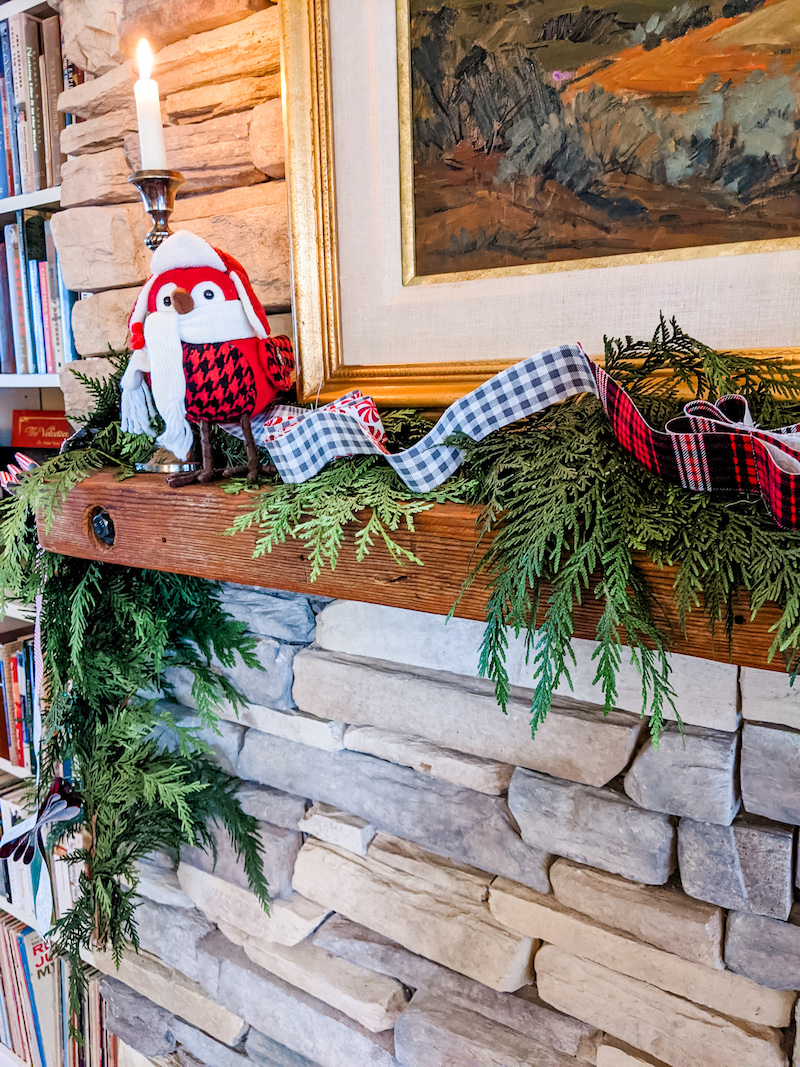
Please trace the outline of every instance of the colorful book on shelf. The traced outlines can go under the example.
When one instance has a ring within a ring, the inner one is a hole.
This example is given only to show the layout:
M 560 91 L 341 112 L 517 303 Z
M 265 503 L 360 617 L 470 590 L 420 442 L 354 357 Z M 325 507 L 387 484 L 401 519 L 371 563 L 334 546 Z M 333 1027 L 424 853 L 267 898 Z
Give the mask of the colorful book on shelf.
M 22 280 L 23 273 L 19 234 L 19 227 L 16 223 L 5 225 L 4 230 L 5 246 L 11 316 L 12 335 L 14 344 L 16 373 L 24 374 L 30 372 L 30 358 L 31 346 L 26 313 L 26 302 L 27 286 L 23 287 Z
M 44 335 L 44 326 L 38 266 L 39 261 L 46 260 L 45 217 L 41 211 L 28 209 L 20 212 L 22 238 L 21 247 L 24 260 L 27 265 L 28 283 L 28 310 L 34 338 L 34 358 L 32 362 L 33 373 L 46 373 L 46 353 Z
M 60 136 L 65 124 L 65 118 L 57 109 L 58 96 L 63 89 L 63 67 L 61 51 L 61 31 L 59 15 L 42 18 L 41 29 L 46 91 L 45 123 L 49 133 L 50 163 L 50 185 L 56 186 L 61 184 L 61 166 L 65 159 L 60 149 Z
M 10 168 L 2 164 L 8 162 L 6 147 L 6 128 L 4 122 L 0 121 L 0 197 L 5 198 L 9 196 L 13 187 L 13 178 L 10 174 Z M 4 94 L 5 76 L 2 65 L 2 50 L 0 50 L 0 103 Z
M 39 18 L 26 12 L 23 16 L 24 23 L 25 63 L 25 76 L 27 84 L 27 96 L 29 108 L 29 122 L 34 174 L 34 190 L 47 189 L 47 176 L 41 77 L 40 66 L 41 44 L 41 22 Z
M 72 430 L 62 411 L 34 410 L 14 410 L 12 418 L 12 448 L 41 448 L 58 450 L 62 442 L 72 434 Z
M 29 928 L 24 923 L 12 918 L 2 925 L 3 933 L 9 945 L 9 952 L 13 965 L 17 1001 L 27 1054 L 26 1062 L 33 1067 L 42 1067 L 36 1040 L 32 1006 L 30 1002 L 18 938 L 19 934 Z
M 62 318 L 61 297 L 59 283 L 59 277 L 58 258 L 52 231 L 50 220 L 46 219 L 44 225 L 46 257 L 47 284 L 51 338 L 54 362 L 54 372 L 60 371 L 65 364 L 64 325 Z M 66 328 L 71 337 L 71 322 L 66 322 Z
M 51 958 L 48 944 L 38 932 L 28 927 L 16 935 L 26 983 L 39 1059 L 44 1067 L 60 1067 L 61 1056 L 60 1037 L 58 1022 L 60 996 L 59 985 L 59 972 L 55 959 Z
M 4 244 L 0 250 L 0 373 L 14 373 L 16 368 L 15 363 L 14 340 L 11 315 L 10 292 L 7 263 Z
M 26 46 L 26 14 L 13 15 L 8 21 L 11 52 L 11 64 L 15 102 L 15 116 L 16 138 L 19 152 L 21 192 L 25 194 L 36 190 L 36 174 L 33 153 L 33 143 L 30 120 L 31 110 L 27 73 Z
M 4 75 L 3 112 L 3 122 L 6 135 L 6 147 L 10 157 L 10 172 L 11 176 L 10 189 L 16 195 L 22 192 L 20 162 L 16 118 L 16 98 L 15 94 L 10 36 L 8 21 L 4 19 L 0 24 L 0 52 L 2 56 Z
M 37 359 L 36 344 L 33 318 L 31 310 L 30 273 L 28 267 L 29 256 L 27 246 L 27 234 L 26 217 L 29 213 L 19 209 L 16 213 L 16 221 L 19 238 L 19 247 L 20 263 L 19 278 L 22 295 L 25 330 L 27 341 L 27 353 L 28 373 L 37 373 Z
M 56 264 L 60 312 L 62 327 L 62 339 L 64 350 L 64 363 L 70 363 L 78 358 L 75 346 L 72 325 L 72 310 L 77 298 L 76 293 L 68 289 L 64 281 L 60 258 L 57 258 Z
M 14 741 L 14 748 L 17 759 L 17 765 L 24 769 L 26 765 L 23 726 L 22 699 L 20 687 L 18 650 L 9 657 L 9 669 L 11 684 L 12 726 Z
M 17 736 L 15 727 L 13 690 L 11 676 L 11 660 L 21 648 L 24 639 L 29 639 L 33 632 L 31 624 L 19 623 L 9 624 L 10 620 L 5 620 L 4 628 L 0 633 L 0 668 L 2 672 L 3 706 L 4 715 L 0 725 L 0 754 L 14 765 L 23 766 L 18 760 L 22 758 L 17 749 Z
M 30 309 L 31 319 L 33 327 L 35 358 L 35 372 L 40 375 L 47 372 L 42 293 L 40 289 L 40 279 L 37 259 L 30 258 L 27 262 Z
M 0 971 L 7 1008 L 11 1035 L 11 1049 L 26 1063 L 30 1063 L 25 1030 L 23 1025 L 18 980 L 8 927 L 14 920 L 9 916 L 3 916 L 0 920 Z
M 22 639 L 16 637 L 0 645 L 0 663 L 2 661 L 4 689 L 4 701 L 7 708 L 11 730 L 8 740 L 8 758 L 13 765 L 24 768 L 30 761 L 25 759 L 21 714 L 21 706 L 17 662 L 17 655 L 22 649 Z M 28 633 L 33 632 L 28 626 Z
M 6 177 L 7 195 L 10 196 L 15 194 L 13 154 L 11 148 L 11 134 L 12 128 L 10 120 L 10 109 L 8 101 L 8 95 L 11 78 L 10 74 L 6 78 L 5 73 L 0 81 L 0 123 L 2 123 L 4 152 L 3 157 L 4 168 Z M 0 43 L 0 61 L 2 61 L 2 48 Z
M 41 260 L 36 263 L 38 271 L 43 323 L 46 373 L 50 374 L 55 373 L 55 354 L 53 344 L 53 338 L 51 316 L 51 297 L 49 287 L 48 265 L 47 261 Z

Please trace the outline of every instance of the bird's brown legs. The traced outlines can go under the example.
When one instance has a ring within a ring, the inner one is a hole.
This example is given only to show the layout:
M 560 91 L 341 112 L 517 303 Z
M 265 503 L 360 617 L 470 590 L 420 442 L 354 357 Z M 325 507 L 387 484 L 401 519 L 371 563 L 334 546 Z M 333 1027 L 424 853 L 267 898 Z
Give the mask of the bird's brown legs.
M 211 424 L 204 420 L 199 423 L 201 446 L 202 466 L 199 471 L 172 474 L 167 479 L 167 484 L 171 487 L 180 487 L 196 483 L 206 484 L 222 477 L 226 478 L 246 474 L 249 482 L 256 482 L 260 471 L 260 458 L 248 415 L 243 415 L 240 420 L 247 454 L 247 466 L 228 467 L 222 470 L 214 469 L 211 441 Z
M 241 417 L 240 422 L 242 428 L 247 454 L 247 467 L 234 467 L 226 468 L 222 473 L 223 477 L 229 477 L 247 472 L 247 480 L 254 483 L 257 479 L 260 467 L 260 458 L 253 434 L 249 416 L 246 414 Z
M 211 482 L 220 476 L 219 472 L 214 470 L 210 430 L 210 423 L 204 420 L 199 423 L 201 446 L 201 455 L 202 465 L 199 471 L 188 472 L 171 475 L 167 478 L 167 484 L 171 487 L 180 487 L 190 484 Z
M 200 428 L 202 467 L 197 480 L 201 483 L 207 483 L 212 481 L 219 476 L 219 472 L 214 470 L 211 440 L 211 424 L 207 421 L 200 421 Z

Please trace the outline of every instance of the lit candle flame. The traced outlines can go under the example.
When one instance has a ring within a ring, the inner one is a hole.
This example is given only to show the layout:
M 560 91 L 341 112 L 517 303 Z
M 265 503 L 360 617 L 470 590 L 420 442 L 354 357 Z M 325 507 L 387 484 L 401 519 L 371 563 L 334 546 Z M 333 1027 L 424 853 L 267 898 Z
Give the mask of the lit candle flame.
M 140 78 L 144 80 L 150 79 L 152 73 L 153 59 L 152 52 L 146 39 L 142 39 L 139 44 L 137 50 L 137 64 Z

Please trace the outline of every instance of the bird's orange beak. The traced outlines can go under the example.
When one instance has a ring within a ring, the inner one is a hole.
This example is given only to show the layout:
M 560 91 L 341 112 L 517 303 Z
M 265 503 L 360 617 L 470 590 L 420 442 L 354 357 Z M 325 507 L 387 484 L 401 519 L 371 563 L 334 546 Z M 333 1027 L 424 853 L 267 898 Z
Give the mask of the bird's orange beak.
M 194 302 L 190 293 L 182 288 L 176 288 L 172 294 L 172 304 L 176 312 L 180 315 L 186 314 L 194 309 Z

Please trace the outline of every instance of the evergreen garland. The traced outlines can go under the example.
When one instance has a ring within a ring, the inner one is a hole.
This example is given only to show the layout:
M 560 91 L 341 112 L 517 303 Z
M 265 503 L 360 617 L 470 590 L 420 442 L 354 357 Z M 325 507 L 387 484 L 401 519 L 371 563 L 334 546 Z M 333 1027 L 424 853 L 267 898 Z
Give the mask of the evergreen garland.
M 200 579 L 71 558 L 37 550 L 32 515 L 38 502 L 50 515 L 70 486 L 100 466 L 94 446 L 53 458 L 24 479 L 15 498 L 4 506 L 3 537 L 6 547 L 0 562 L 0 589 L 29 603 L 41 592 L 43 645 L 48 692 L 40 757 L 40 795 L 30 800 L 39 803 L 62 765 L 66 766 L 83 805 L 80 817 L 71 824 L 57 824 L 49 844 L 82 830 L 83 844 L 66 855 L 68 864 L 83 864 L 76 905 L 52 928 L 53 948 L 70 962 L 70 1004 L 79 1011 L 85 982 L 81 948 L 109 948 L 117 964 L 126 945 L 138 946 L 135 916 L 138 862 L 154 851 L 197 845 L 215 852 L 214 824 L 226 830 L 257 897 L 268 911 L 269 899 L 256 820 L 243 812 L 236 797 L 238 782 L 212 762 L 201 728 L 217 729 L 216 705 L 223 699 L 238 708 L 244 700 L 227 678 L 212 668 L 212 660 L 231 667 L 238 656 L 250 668 L 260 667 L 244 625 L 227 616 L 220 603 L 217 585 Z M 164 672 L 173 667 L 183 667 L 193 674 L 192 694 L 201 726 L 191 729 L 175 723 L 165 700 L 173 690 Z M 121 440 L 118 427 L 105 430 L 106 439 Z
M 337 460 L 303 485 L 283 485 L 274 474 L 256 488 L 242 481 L 227 483 L 228 492 L 243 494 L 243 510 L 226 534 L 257 529 L 256 557 L 291 537 L 306 545 L 313 581 L 326 566 L 333 568 L 352 522 L 358 560 L 382 543 L 398 566 L 423 563 L 392 537 L 400 527 L 413 531 L 415 516 L 442 501 L 481 506 L 474 566 L 463 588 L 480 578 L 490 590 L 479 672 L 492 680 L 504 710 L 511 692 L 505 662 L 509 630 L 524 635 L 534 674 L 532 732 L 543 722 L 557 688 L 570 682 L 574 612 L 587 599 L 598 601 L 596 675 L 607 711 L 614 706 L 625 645 L 642 678 L 642 713 L 648 715 L 655 745 L 673 699 L 668 652 L 672 635 L 634 558 L 637 552 L 677 569 L 673 596 L 683 622 L 690 611 L 704 611 L 710 627 L 731 636 L 734 598 L 747 589 L 753 617 L 770 600 L 783 612 L 773 631 L 772 655 L 782 655 L 793 680 L 800 663 L 800 532 L 778 530 L 760 499 L 722 498 L 670 486 L 649 473 L 617 445 L 597 398 L 581 395 L 480 441 L 453 439 L 466 453 L 462 468 L 433 493 L 412 494 L 391 468 L 373 456 Z M 55 926 L 55 946 L 73 962 L 73 1005 L 80 994 L 79 948 L 95 943 L 110 946 L 117 960 L 126 943 L 138 944 L 135 923 L 136 862 L 152 850 L 197 844 L 213 849 L 212 823 L 226 827 L 260 901 L 268 903 L 255 822 L 240 811 L 233 781 L 210 760 L 198 731 L 176 726 L 157 694 L 170 694 L 163 670 L 182 665 L 194 674 L 193 695 L 203 725 L 214 727 L 217 701 L 241 702 L 237 691 L 212 668 L 212 657 L 229 666 L 237 655 L 256 667 L 243 627 L 224 615 L 212 582 L 63 557 L 37 549 L 33 513 L 47 526 L 69 490 L 100 467 L 115 466 L 123 478 L 153 450 L 151 439 L 121 434 L 119 423 L 119 381 L 128 357 L 114 354 L 114 375 L 105 383 L 83 378 L 97 405 L 71 449 L 30 472 L 3 511 L 0 589 L 27 602 L 43 593 L 43 632 L 50 691 L 40 775 L 45 793 L 59 764 L 67 760 L 83 802 L 84 846 L 69 857 L 86 865 L 77 906 Z M 714 351 L 662 319 L 651 341 L 607 340 L 606 367 L 656 427 L 678 412 L 687 395 L 711 400 L 735 391 L 746 396 L 756 421 L 767 427 L 800 421 L 800 372 L 782 363 Z M 431 424 L 416 411 L 400 410 L 382 413 L 391 449 L 405 448 L 423 436 Z M 241 443 L 215 427 L 216 444 L 235 462 Z

